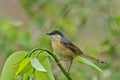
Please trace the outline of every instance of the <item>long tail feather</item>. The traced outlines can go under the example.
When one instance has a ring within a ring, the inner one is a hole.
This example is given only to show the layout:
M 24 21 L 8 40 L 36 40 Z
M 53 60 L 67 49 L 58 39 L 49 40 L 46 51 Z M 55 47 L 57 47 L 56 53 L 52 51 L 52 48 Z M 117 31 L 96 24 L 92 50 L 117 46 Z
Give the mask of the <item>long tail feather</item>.
M 90 55 L 84 53 L 82 54 L 81 55 L 81 56 L 95 61 L 99 63 L 106 64 L 107 64 L 107 63 L 97 58 L 93 57 Z

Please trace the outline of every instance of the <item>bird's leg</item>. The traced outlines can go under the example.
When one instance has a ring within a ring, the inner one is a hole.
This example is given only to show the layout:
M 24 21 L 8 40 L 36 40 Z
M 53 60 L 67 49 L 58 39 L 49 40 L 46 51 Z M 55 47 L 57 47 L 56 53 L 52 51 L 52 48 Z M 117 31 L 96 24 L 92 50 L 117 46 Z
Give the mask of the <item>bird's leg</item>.
M 70 61 L 70 64 L 68 68 L 67 73 L 69 74 L 70 69 L 73 62 L 73 58 L 72 60 L 64 59 L 60 58 L 58 62 L 59 65 L 61 60 L 68 61 Z
M 72 61 L 71 59 L 70 64 L 68 68 L 68 75 L 73 61 L 73 59 Z

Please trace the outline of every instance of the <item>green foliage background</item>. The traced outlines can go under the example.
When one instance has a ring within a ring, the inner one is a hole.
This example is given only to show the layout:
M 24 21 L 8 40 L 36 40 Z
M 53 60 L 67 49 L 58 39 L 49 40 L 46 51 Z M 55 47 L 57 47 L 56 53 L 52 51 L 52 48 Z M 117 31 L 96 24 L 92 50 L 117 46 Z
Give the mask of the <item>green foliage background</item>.
M 49 32 L 55 29 L 62 31 L 66 36 L 67 36 L 85 52 L 87 52 L 93 56 L 97 57 L 98 56 L 102 59 L 106 61 L 108 64 L 106 65 L 102 65 L 98 64 L 102 69 L 103 67 L 103 72 L 101 73 L 98 72 L 92 68 L 84 64 L 83 63 L 79 64 L 75 61 L 73 65 L 72 64 L 71 75 L 73 78 L 73 80 L 79 80 L 77 79 L 84 80 L 120 80 L 120 66 L 119 62 L 120 52 L 120 16 L 119 11 L 120 13 L 119 7 L 120 7 L 117 3 L 116 0 L 19 0 L 19 3 L 27 15 L 31 20 L 30 23 L 26 23 L 25 25 L 22 25 L 22 22 L 16 21 L 11 20 L 6 18 L 2 12 L 0 12 L 0 52 L 1 56 L 3 53 L 7 58 L 13 52 L 17 51 L 18 50 L 30 50 L 36 47 L 43 47 L 52 50 L 51 47 L 50 39 L 46 34 L 46 32 Z M 56 80 L 60 80 L 65 78 L 61 72 L 54 63 L 51 62 L 52 64 L 54 76 L 55 76 Z

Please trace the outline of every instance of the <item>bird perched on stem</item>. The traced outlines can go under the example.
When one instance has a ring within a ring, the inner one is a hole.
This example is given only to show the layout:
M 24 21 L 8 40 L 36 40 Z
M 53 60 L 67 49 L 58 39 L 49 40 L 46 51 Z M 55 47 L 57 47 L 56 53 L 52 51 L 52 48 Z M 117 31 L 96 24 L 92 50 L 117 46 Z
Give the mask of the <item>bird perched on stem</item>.
M 46 33 L 51 36 L 52 40 L 52 47 L 54 51 L 58 54 L 58 57 L 59 55 L 61 60 L 66 60 L 70 61 L 70 64 L 68 68 L 68 73 L 69 73 L 73 60 L 76 56 L 79 56 L 87 58 L 95 61 L 99 63 L 103 63 L 101 64 L 105 63 L 105 62 L 91 56 L 87 54 L 86 54 L 82 51 L 75 45 L 69 40 L 59 31 L 55 30 L 56 31 L 53 31 L 49 33 Z

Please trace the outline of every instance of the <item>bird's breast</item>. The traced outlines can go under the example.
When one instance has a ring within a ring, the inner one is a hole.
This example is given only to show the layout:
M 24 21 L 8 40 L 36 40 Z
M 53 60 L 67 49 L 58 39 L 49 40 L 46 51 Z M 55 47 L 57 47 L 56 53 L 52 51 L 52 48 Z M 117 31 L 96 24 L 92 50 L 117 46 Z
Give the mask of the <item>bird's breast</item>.
M 73 59 L 75 57 L 75 53 L 74 53 L 70 50 L 68 49 L 70 48 L 65 47 L 61 42 L 59 39 L 55 39 L 57 40 L 52 40 L 52 46 L 54 50 L 58 55 L 59 57 L 60 55 L 60 58 L 66 59 L 70 60 L 68 59 Z

